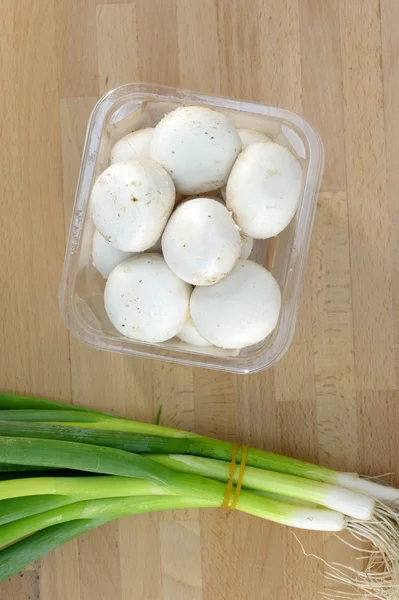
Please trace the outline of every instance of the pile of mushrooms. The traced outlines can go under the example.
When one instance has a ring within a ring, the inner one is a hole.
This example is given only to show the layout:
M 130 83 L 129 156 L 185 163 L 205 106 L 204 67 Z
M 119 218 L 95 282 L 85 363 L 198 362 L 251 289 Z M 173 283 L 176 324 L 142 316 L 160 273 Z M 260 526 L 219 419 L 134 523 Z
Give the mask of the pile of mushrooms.
M 214 110 L 198 106 L 181 106 L 168 114 L 153 128 L 139 130 L 125 136 L 112 147 L 109 166 L 96 180 L 91 193 L 90 212 L 95 229 L 92 245 L 92 263 L 106 280 L 104 295 L 105 311 L 114 327 L 124 336 L 141 342 L 158 343 L 177 337 L 191 346 L 241 349 L 261 342 L 273 331 L 278 321 L 281 305 L 281 293 L 276 280 L 265 268 L 249 259 L 255 239 L 266 239 L 277 235 L 293 220 L 301 195 L 303 175 L 300 163 L 292 153 L 259 131 L 237 128 L 227 116 Z

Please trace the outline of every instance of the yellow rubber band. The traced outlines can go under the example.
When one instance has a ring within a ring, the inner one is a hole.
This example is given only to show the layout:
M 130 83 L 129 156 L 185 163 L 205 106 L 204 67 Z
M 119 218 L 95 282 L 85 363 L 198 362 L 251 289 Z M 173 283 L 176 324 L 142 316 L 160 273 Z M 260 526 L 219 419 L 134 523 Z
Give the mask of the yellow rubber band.
M 231 509 L 235 509 L 237 505 L 242 487 L 243 479 L 248 451 L 248 447 L 245 445 L 242 446 L 241 461 L 240 468 L 238 476 L 237 484 L 234 496 L 233 501 L 230 507 Z
M 237 506 L 242 486 L 248 451 L 248 447 L 244 445 L 242 446 L 240 467 L 238 475 L 237 483 L 232 503 L 230 503 L 234 485 L 234 478 L 236 467 L 236 457 L 241 444 L 233 443 L 232 448 L 232 456 L 229 471 L 229 478 L 226 487 L 225 494 L 222 505 L 222 508 L 234 510 Z
M 222 508 L 228 509 L 229 507 L 231 497 L 233 488 L 233 481 L 235 472 L 236 462 L 235 460 L 239 446 L 239 443 L 233 443 L 232 450 L 232 456 L 229 471 L 229 478 L 226 486 L 225 495 L 222 504 Z

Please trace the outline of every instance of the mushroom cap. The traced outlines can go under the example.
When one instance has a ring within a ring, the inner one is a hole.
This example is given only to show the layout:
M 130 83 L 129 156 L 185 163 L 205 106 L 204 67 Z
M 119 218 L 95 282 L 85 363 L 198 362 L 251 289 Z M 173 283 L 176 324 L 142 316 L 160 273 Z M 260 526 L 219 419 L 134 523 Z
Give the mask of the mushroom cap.
M 113 164 L 139 158 L 149 158 L 150 149 L 150 145 L 154 130 L 154 128 L 144 128 L 130 133 L 119 140 L 112 148 L 111 153 L 110 164 Z
M 242 143 L 242 151 L 249 145 L 253 143 L 264 142 L 271 141 L 271 138 L 264 134 L 259 131 L 251 129 L 236 129 L 239 135 Z
M 238 229 L 229 212 L 221 202 L 207 198 L 197 198 L 183 203 L 175 210 L 169 220 L 162 237 L 162 249 L 165 260 L 172 271 L 183 280 L 194 285 L 212 285 L 224 277 L 234 266 L 240 256 L 241 248 L 241 239 Z
M 212 345 L 200 335 L 195 327 L 195 326 L 190 315 L 189 315 L 181 331 L 179 332 L 178 337 L 183 341 L 190 345 L 202 347 L 208 347 Z
M 240 259 L 232 271 L 221 281 L 212 286 L 206 287 L 196 287 L 192 294 L 190 302 L 190 313 L 196 328 L 199 334 L 214 345 L 223 348 L 243 348 L 259 342 L 266 338 L 276 326 L 278 320 L 281 304 L 281 295 L 279 287 L 275 279 L 266 269 L 254 262 Z
M 173 274 L 161 256 L 157 254 L 146 253 L 134 256 L 119 264 L 111 273 L 106 283 L 104 295 L 104 304 L 106 312 L 111 322 L 118 331 L 126 337 L 140 341 L 156 343 L 168 340 L 178 334 L 182 329 L 189 313 L 189 301 L 192 288 Z
M 201 193 L 217 189 L 225 184 L 232 167 L 241 149 L 241 140 L 233 124 L 227 116 L 206 107 L 187 106 L 178 108 L 164 117 L 157 125 L 151 143 L 150 156 L 166 168 L 172 177 L 178 191 L 186 195 Z
M 256 239 L 264 239 L 275 236 L 283 230 L 293 218 L 297 209 L 301 195 L 303 174 L 301 166 L 297 159 L 284 147 L 272 142 L 251 144 L 241 153 L 233 167 L 226 188 L 226 204 L 228 209 L 232 211 L 234 219 L 244 233 Z
M 241 243 L 241 249 L 240 258 L 245 260 L 248 259 L 252 251 L 253 247 L 254 240 L 252 238 L 241 232 L 240 231 Z
M 92 219 L 96 227 L 100 232 L 111 244 L 120 249 L 129 252 L 138 252 L 146 250 L 155 244 L 161 235 L 174 206 L 175 192 L 173 181 L 163 167 L 150 159 L 139 159 L 110 165 L 98 178 L 93 187 L 90 205 Z
M 99 231 L 95 229 L 92 242 L 92 261 L 93 265 L 100 273 L 106 279 L 114 268 L 123 261 L 132 256 L 133 253 L 123 251 L 115 247 L 103 237 Z
M 214 200 L 220 202 L 224 204 L 224 201 L 221 195 L 221 194 L 220 190 L 215 190 L 213 191 L 207 192 L 185 196 L 182 198 L 182 202 L 199 198 L 206 198 Z

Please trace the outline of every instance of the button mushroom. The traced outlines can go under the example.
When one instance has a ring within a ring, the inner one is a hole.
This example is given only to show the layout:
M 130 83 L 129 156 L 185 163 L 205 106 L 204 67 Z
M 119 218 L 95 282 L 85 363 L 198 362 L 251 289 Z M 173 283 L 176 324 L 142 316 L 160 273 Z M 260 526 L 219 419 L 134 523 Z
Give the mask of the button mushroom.
M 200 335 L 197 330 L 192 320 L 191 316 L 188 317 L 182 329 L 177 336 L 183 341 L 190 345 L 201 347 L 208 347 L 212 345 Z
M 93 265 L 100 273 L 106 279 L 114 268 L 123 261 L 132 256 L 133 253 L 126 252 L 113 246 L 104 238 L 98 230 L 95 230 L 92 243 L 92 261 Z
M 216 190 L 208 192 L 207 192 L 185 196 L 182 199 L 183 202 L 190 200 L 200 198 L 207 198 L 220 202 L 224 204 L 224 201 L 221 195 L 221 194 L 220 190 Z
M 252 251 L 253 247 L 253 239 L 250 237 L 241 232 L 240 231 L 241 243 L 241 249 L 240 258 L 245 260 L 248 259 Z
M 146 250 L 155 244 L 162 234 L 168 218 L 173 209 L 175 198 L 175 191 L 172 179 L 162 166 L 149 159 L 141 159 L 114 164 L 107 168 L 99 177 L 94 185 L 91 196 L 91 216 L 96 227 L 100 232 L 111 244 L 120 249 L 129 252 L 138 252 Z
M 110 275 L 107 281 L 104 294 L 104 304 L 106 312 L 112 324 L 123 335 L 135 340 L 154 343 L 165 341 L 177 335 L 182 329 L 189 313 L 189 301 L 192 288 L 172 273 L 161 256 L 157 254 L 141 254 L 128 259 L 116 267 Z
M 263 239 L 275 236 L 283 230 L 293 218 L 299 203 L 302 187 L 302 171 L 300 163 L 286 148 L 272 142 L 251 144 L 241 153 L 233 167 L 226 188 L 226 206 L 232 211 L 234 219 L 244 233 L 254 238 Z
M 239 258 L 241 250 L 241 239 L 238 229 L 226 207 L 220 202 L 206 198 L 198 198 L 182 203 L 171 216 L 162 237 L 162 248 L 164 257 L 169 267 L 179 277 L 190 284 L 207 286 L 215 283 L 224 277 L 233 267 Z
M 258 343 L 267 337 L 274 329 L 278 320 L 281 303 L 281 296 L 279 287 L 273 276 L 261 266 L 251 261 L 240 259 L 232 271 L 221 281 L 212 286 L 206 287 L 196 287 L 192 294 L 190 302 L 190 313 L 196 328 L 201 336 L 216 346 L 224 348 L 243 348 Z
M 177 190 L 186 195 L 205 192 L 217 189 L 225 184 L 231 169 L 241 149 L 241 140 L 233 124 L 227 116 L 205 107 L 188 106 L 178 108 L 164 117 L 157 125 L 151 142 L 150 157 L 166 168 L 174 180 Z
M 113 147 L 111 151 L 111 155 L 110 164 L 113 164 L 139 158 L 149 158 L 150 144 L 153 134 L 155 128 L 144 128 L 146 129 L 141 129 L 127 135 L 120 139 Z
M 242 148 L 243 150 L 249 145 L 253 143 L 271 141 L 271 139 L 266 135 L 256 130 L 250 129 L 236 129 L 239 135 L 242 143 Z

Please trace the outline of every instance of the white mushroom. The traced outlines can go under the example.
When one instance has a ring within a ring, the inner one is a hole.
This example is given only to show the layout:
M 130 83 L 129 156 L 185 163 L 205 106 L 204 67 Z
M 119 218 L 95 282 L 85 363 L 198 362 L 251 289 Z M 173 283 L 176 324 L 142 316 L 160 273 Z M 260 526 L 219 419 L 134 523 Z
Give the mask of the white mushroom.
M 104 238 L 98 230 L 95 230 L 92 242 L 92 261 L 93 265 L 100 273 L 106 279 L 114 268 L 123 261 L 132 256 L 133 253 L 123 251 L 113 246 Z
M 242 144 L 242 148 L 243 150 L 249 145 L 253 143 L 262 142 L 267 142 L 272 140 L 268 136 L 256 130 L 250 129 L 238 129 L 237 131 L 240 137 Z
M 252 251 L 253 247 L 253 239 L 242 232 L 240 232 L 241 242 L 241 248 L 240 259 L 248 259 Z M 221 197 L 215 197 L 214 199 L 224 204 L 225 206 L 226 194 L 226 186 L 222 186 L 224 187 L 217 191 L 221 193 Z
M 245 234 L 241 232 L 240 234 L 241 240 L 241 245 L 242 243 L 241 249 L 240 258 L 245 260 L 248 259 L 252 251 L 253 247 L 253 239 Z
M 104 294 L 104 304 L 107 315 L 114 326 L 124 336 L 140 341 L 155 343 L 165 341 L 177 335 L 182 329 L 188 315 L 191 286 L 181 280 L 172 273 L 161 256 L 157 254 L 140 254 L 124 261 L 113 270 L 107 281 Z
M 163 167 L 148 158 L 110 165 L 99 177 L 93 187 L 90 206 L 92 219 L 96 227 L 100 232 L 111 244 L 120 249 L 129 252 L 137 252 L 146 250 L 155 244 L 161 235 L 174 205 L 175 193 L 173 182 Z
M 188 195 L 183 197 L 182 201 L 186 201 L 199 198 L 206 198 L 214 200 L 224 204 L 224 202 L 220 192 L 220 190 L 215 190 L 209 192 L 197 194 Z
M 196 287 L 192 294 L 190 304 L 190 311 L 194 324 L 200 335 L 216 346 L 224 348 L 243 348 L 259 342 L 268 336 L 277 324 L 281 303 L 281 296 L 279 287 L 273 276 L 261 266 L 251 261 L 245 260 L 239 260 L 236 266 L 223 280 L 212 286 L 206 287 Z
M 194 285 L 212 285 L 224 277 L 233 267 L 239 258 L 241 250 L 241 239 L 238 229 L 226 207 L 219 202 L 206 198 L 198 198 L 182 203 L 171 216 L 162 237 L 162 248 L 164 257 L 168 265 L 175 274 L 185 281 Z
M 140 129 L 121 138 L 113 147 L 111 151 L 111 155 L 110 164 L 113 164 L 139 158 L 149 158 L 150 144 L 153 134 L 155 128 L 143 128 L 145 129 Z
M 254 238 L 263 239 L 275 236 L 283 230 L 293 218 L 299 203 L 302 187 L 302 169 L 297 159 L 285 148 L 272 142 L 250 144 L 240 155 L 232 170 L 228 180 L 226 191 L 226 206 L 232 211 L 234 219 L 244 233 Z
M 174 180 L 177 190 L 185 194 L 196 194 L 217 189 L 225 184 L 231 169 L 241 149 L 241 140 L 233 124 L 227 116 L 205 107 L 188 106 L 178 108 L 164 117 L 157 125 L 151 143 L 150 156 L 166 168 Z
M 207 198 L 215 201 L 218 202 L 224 206 L 225 206 L 225 202 L 221 196 L 222 195 L 218 195 L 219 190 L 215 190 L 217 191 L 202 193 L 204 194 L 197 194 L 186 196 L 182 196 L 180 201 L 175 203 L 175 209 L 181 204 L 190 200 L 201 198 Z
M 208 347 L 212 345 L 200 335 L 197 330 L 192 320 L 191 316 L 189 316 L 186 321 L 182 329 L 178 335 L 180 339 L 188 344 L 195 346 L 204 347 Z

